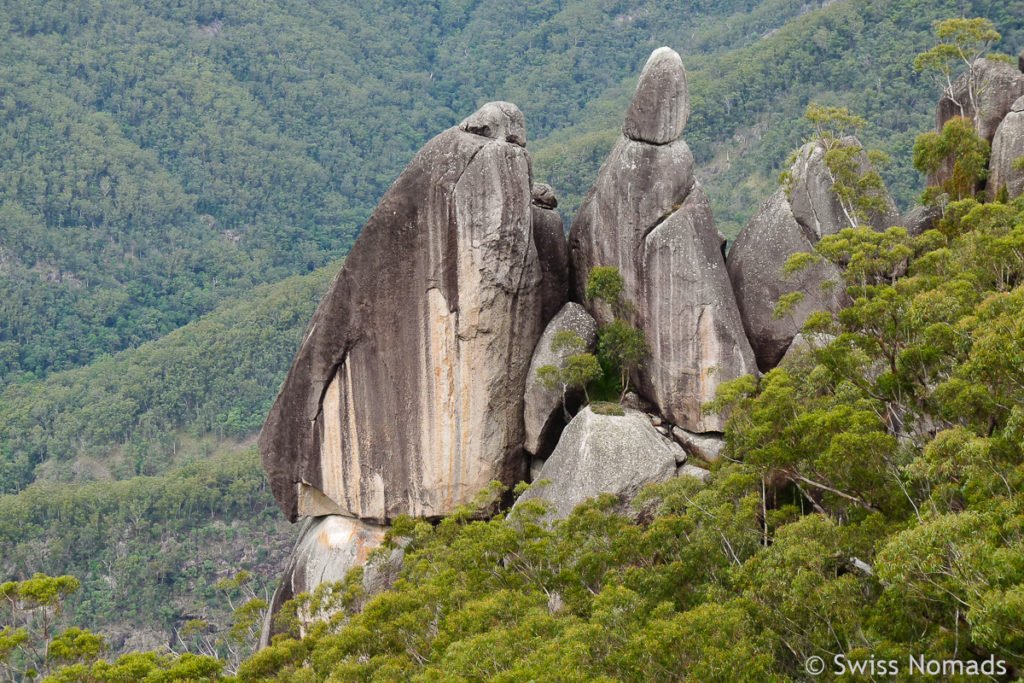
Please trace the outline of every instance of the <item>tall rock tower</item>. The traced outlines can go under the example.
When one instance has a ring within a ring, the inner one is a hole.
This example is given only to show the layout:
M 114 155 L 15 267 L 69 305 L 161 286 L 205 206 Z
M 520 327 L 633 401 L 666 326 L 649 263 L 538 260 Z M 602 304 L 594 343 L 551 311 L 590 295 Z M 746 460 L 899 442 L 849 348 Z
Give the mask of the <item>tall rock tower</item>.
M 333 514 L 384 524 L 399 514 L 437 518 L 466 502 L 495 479 L 512 484 L 523 475 L 523 395 L 531 353 L 543 329 L 544 275 L 533 236 L 531 162 L 525 147 L 525 121 L 517 106 L 495 101 L 431 140 L 415 157 L 376 207 L 314 316 L 286 380 L 260 435 L 259 448 L 277 501 L 288 518 Z
M 719 384 L 758 370 L 744 331 L 724 262 L 725 239 L 716 228 L 708 198 L 693 173 L 693 156 L 681 136 L 690 113 L 685 69 L 678 54 L 665 46 L 654 51 L 645 65 L 623 125 L 623 130 L 573 223 L 569 236 L 572 285 L 575 295 L 602 324 L 609 323 L 607 309 L 585 300 L 585 289 L 590 270 L 598 266 L 617 266 L 625 284 L 624 296 L 635 304 L 629 320 L 644 332 L 652 350 L 635 379 L 640 390 L 674 424 L 694 432 L 722 431 L 724 415 L 702 415 L 701 406 L 714 398 Z

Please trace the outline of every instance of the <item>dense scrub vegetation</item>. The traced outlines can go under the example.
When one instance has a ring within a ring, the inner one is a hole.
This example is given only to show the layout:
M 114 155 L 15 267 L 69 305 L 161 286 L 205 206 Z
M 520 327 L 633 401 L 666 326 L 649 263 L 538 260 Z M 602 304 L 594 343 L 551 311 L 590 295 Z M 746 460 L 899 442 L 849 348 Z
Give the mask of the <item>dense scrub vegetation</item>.
M 31 577 L 34 572 L 74 575 L 81 588 L 64 602 L 65 620 L 105 634 L 104 648 L 107 652 L 196 647 L 206 632 L 226 632 L 231 620 L 230 594 L 221 582 L 241 570 L 249 570 L 260 594 L 281 572 L 296 530 L 281 518 L 264 476 L 255 448 L 219 447 L 213 455 L 162 475 L 86 484 L 36 483 L 18 494 L 0 497 L 0 572 L 6 577 Z M 196 634 L 184 630 L 189 621 L 202 619 L 209 625 Z M 5 650 L 0 642 L 0 662 Z M 0 610 L 8 604 L 0 598 Z

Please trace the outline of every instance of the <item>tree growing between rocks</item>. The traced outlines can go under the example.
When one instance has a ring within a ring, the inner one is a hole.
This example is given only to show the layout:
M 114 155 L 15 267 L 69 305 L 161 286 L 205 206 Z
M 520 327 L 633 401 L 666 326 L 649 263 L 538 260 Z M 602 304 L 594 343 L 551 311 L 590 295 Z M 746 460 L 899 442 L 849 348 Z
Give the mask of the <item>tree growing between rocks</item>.
M 634 308 L 633 303 L 623 297 L 624 281 L 617 267 L 599 266 L 591 269 L 586 290 L 587 298 L 602 301 L 609 305 L 615 317 L 611 323 L 598 329 L 598 355 L 601 365 L 610 376 L 617 375 L 620 389 L 618 400 L 622 402 L 630 386 L 630 375 L 642 367 L 641 363 L 650 351 L 643 331 L 630 324 L 623 316 Z
M 545 365 L 537 369 L 537 379 L 547 390 L 560 390 L 562 398 L 562 409 L 567 423 L 571 418 L 566 407 L 566 396 L 569 390 L 583 390 L 586 403 L 591 402 L 587 388 L 590 383 L 599 379 L 604 374 L 598 359 L 594 354 L 586 352 L 586 343 L 575 331 L 567 330 L 557 333 L 551 344 L 551 349 L 556 352 L 565 351 L 569 353 L 561 367 L 553 364 Z
M 815 135 L 810 139 L 825 150 L 824 162 L 831 184 L 831 190 L 838 200 L 844 215 L 853 229 L 868 221 L 872 213 L 885 211 L 887 197 L 883 181 L 876 167 L 888 162 L 888 156 L 879 150 L 866 150 L 859 143 L 851 142 L 850 136 L 861 130 L 868 122 L 845 107 L 824 106 L 812 101 L 808 106 L 804 117 L 813 127 Z M 792 173 L 787 170 L 780 175 L 780 182 L 787 190 L 787 194 L 791 192 L 794 180 Z M 790 158 L 790 165 L 797 160 L 798 151 Z M 864 169 L 863 160 L 865 156 L 870 164 Z
M 922 203 L 933 204 L 943 192 L 953 200 L 961 200 L 973 196 L 980 181 L 987 177 L 990 152 L 990 143 L 979 137 L 974 123 L 964 117 L 954 117 L 944 124 L 941 132 L 928 131 L 918 136 L 914 145 L 914 166 L 923 173 L 932 174 L 939 170 L 943 165 L 952 161 L 952 175 L 940 185 L 927 188 L 922 196 Z
M 981 112 L 977 104 L 977 98 L 986 85 L 980 81 L 975 64 L 976 60 L 986 55 L 991 45 L 1000 39 L 1001 35 L 995 30 L 991 21 L 985 18 L 953 18 L 935 22 L 934 27 L 939 43 L 930 49 L 917 55 L 913 65 L 916 71 L 932 73 L 943 90 L 943 94 L 959 108 L 961 117 L 966 117 L 969 109 L 973 114 L 973 125 L 977 129 Z M 967 103 L 957 99 L 954 87 L 954 72 L 963 64 L 967 68 Z

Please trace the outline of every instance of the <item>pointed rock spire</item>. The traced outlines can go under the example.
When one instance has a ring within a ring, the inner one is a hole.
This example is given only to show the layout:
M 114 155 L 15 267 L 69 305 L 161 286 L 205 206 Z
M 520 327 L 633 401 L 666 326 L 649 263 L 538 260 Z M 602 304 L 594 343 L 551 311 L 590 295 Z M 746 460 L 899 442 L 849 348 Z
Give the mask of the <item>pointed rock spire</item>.
M 654 144 L 666 144 L 677 140 L 683 131 L 690 112 L 690 107 L 685 68 L 679 55 L 669 47 L 660 47 L 651 54 L 642 72 L 623 126 L 623 134 L 632 140 Z
M 689 112 L 684 68 L 677 54 L 666 47 L 654 52 L 644 68 L 620 138 L 600 170 L 594 186 L 576 216 L 569 237 L 572 286 L 578 301 L 585 301 L 586 282 L 593 266 L 616 266 L 624 279 L 624 297 L 635 304 L 628 321 L 643 331 L 652 351 L 635 380 L 643 396 L 656 403 L 661 413 L 673 423 L 695 432 L 722 431 L 724 415 L 702 415 L 701 404 L 714 397 L 719 384 L 757 370 L 752 350 L 744 334 L 734 295 L 726 272 L 722 248 L 725 241 L 716 228 L 707 197 L 693 177 L 694 158 L 684 140 L 679 139 Z M 587 310 L 602 324 L 610 322 L 607 308 L 586 301 Z

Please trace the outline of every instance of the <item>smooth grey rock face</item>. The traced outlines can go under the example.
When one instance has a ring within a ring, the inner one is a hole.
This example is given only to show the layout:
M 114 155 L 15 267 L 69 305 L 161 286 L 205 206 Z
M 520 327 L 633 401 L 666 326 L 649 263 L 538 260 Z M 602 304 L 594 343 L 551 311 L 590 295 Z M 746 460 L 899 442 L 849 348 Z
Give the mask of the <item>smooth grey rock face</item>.
M 336 515 L 308 518 L 302 529 L 270 604 L 260 637 L 260 648 L 265 647 L 275 633 L 272 628 L 272 616 L 277 614 L 284 603 L 302 592 L 313 592 L 319 585 L 343 580 L 350 569 L 364 564 L 372 551 L 383 543 L 386 527 Z
M 821 310 L 838 311 L 849 302 L 843 291 L 840 271 L 825 260 L 786 279 L 780 272 L 791 255 L 802 252 L 813 253 L 813 246 L 795 219 L 784 189 L 780 187 L 758 210 L 741 231 L 728 256 L 726 263 L 745 331 L 757 360 L 758 368 L 764 372 L 777 365 L 811 313 Z M 780 297 L 797 291 L 804 292 L 804 298 L 785 319 L 773 319 L 773 313 Z M 821 288 L 825 282 L 834 282 L 835 286 L 826 291 Z
M 511 485 L 524 474 L 522 404 L 529 361 L 544 324 L 542 316 L 542 273 L 532 230 L 530 159 L 524 147 L 505 141 L 521 119 L 503 103 L 491 103 L 469 119 L 468 127 L 505 125 L 505 138 L 492 138 L 452 128 L 431 140 L 416 156 L 377 206 L 311 321 L 288 376 L 260 434 L 260 451 L 275 497 L 288 519 L 328 512 L 384 522 L 401 513 L 430 517 L 442 516 L 496 479 Z
M 651 353 L 637 379 L 640 391 L 657 405 L 660 411 L 669 421 L 697 432 L 724 430 L 725 415 L 702 415 L 702 406 L 715 398 L 719 386 L 740 376 L 757 372 L 755 358 L 745 334 L 721 250 L 724 239 L 716 229 L 709 200 L 699 184 L 689 194 L 680 208 L 651 230 L 643 240 L 640 259 L 644 275 L 636 300 L 639 314 L 636 324 L 644 330 Z
M 509 102 L 498 101 L 487 103 L 459 124 L 459 129 L 471 133 L 525 147 L 526 143 L 526 137 L 525 118 L 517 106 Z
M 789 200 L 794 218 L 804 231 L 808 240 L 813 243 L 822 237 L 838 233 L 845 228 L 852 227 L 851 221 L 832 189 L 833 183 L 829 170 L 825 162 L 826 150 L 822 143 L 810 142 L 802 146 L 791 169 L 793 180 Z M 898 222 L 899 214 L 894 202 L 886 191 L 885 197 L 886 209 L 869 216 L 868 224 L 877 231 L 883 231 Z M 864 148 L 855 136 L 847 136 L 839 141 L 842 146 L 855 145 Z M 871 166 L 866 154 L 861 154 L 859 171 L 864 174 Z
M 617 266 L 624 282 L 623 296 L 635 306 L 628 316 L 629 322 L 643 331 L 652 350 L 634 379 L 644 398 L 651 400 L 668 419 L 695 431 L 721 430 L 724 416 L 702 416 L 700 406 L 713 397 L 720 383 L 756 369 L 752 352 L 742 332 L 736 302 L 724 266 L 724 238 L 716 229 L 708 200 L 693 178 L 693 156 L 683 140 L 657 136 L 657 144 L 628 137 L 634 110 L 647 111 L 640 103 L 665 99 L 663 92 L 685 91 L 685 76 L 674 52 L 658 50 L 652 55 L 635 94 L 624 135 L 620 138 L 600 170 L 597 179 L 574 220 L 569 237 L 570 262 L 575 299 L 585 301 L 586 284 L 592 267 Z M 586 302 L 587 309 L 601 325 L 610 323 L 613 317 L 608 305 Z M 683 129 L 681 122 L 671 129 L 674 136 Z M 675 110 L 681 117 L 688 104 Z M 656 139 L 638 134 L 639 139 Z
M 979 137 L 991 142 L 1001 120 L 1006 116 L 1015 100 L 1024 95 L 1024 74 L 1007 63 L 980 58 L 974 62 L 974 68 L 977 75 L 974 100 L 979 114 L 977 129 Z M 956 115 L 972 120 L 976 109 L 971 103 L 969 92 L 969 74 L 965 71 L 953 84 L 952 99 L 945 93 L 940 99 L 936 112 L 936 130 L 941 131 L 944 124 Z
M 569 298 L 569 276 L 568 247 L 562 217 L 556 212 L 543 206 L 539 202 L 553 206 L 557 205 L 554 194 L 547 185 L 539 201 L 537 197 L 537 184 L 535 184 L 533 202 L 531 208 L 533 237 L 542 273 L 542 287 L 541 318 L 548 321 Z
M 1013 103 L 1011 110 L 1000 123 L 993 140 L 990 163 L 990 174 L 987 185 L 989 197 L 994 199 L 1005 185 L 1010 200 L 1024 194 L 1024 170 L 1014 168 L 1014 162 L 1024 156 L 1024 95 Z
M 685 69 L 679 55 L 671 48 L 661 47 L 651 54 L 642 72 L 623 125 L 623 134 L 633 140 L 655 144 L 665 144 L 677 140 L 685 128 L 690 111 L 690 106 Z
M 683 140 L 659 146 L 642 143 L 620 137 L 598 174 L 597 180 L 574 219 L 569 235 L 569 252 L 575 300 L 585 301 L 586 286 L 591 268 L 598 266 L 616 266 L 624 280 L 626 296 L 636 303 L 641 287 L 642 272 L 637 253 L 647 233 L 681 206 L 693 185 L 693 156 Z M 602 325 L 612 322 L 610 312 L 605 308 L 588 305 L 588 309 Z
M 1024 72 L 1024 49 L 1022 49 L 1018 57 L 1018 67 L 1021 72 Z
M 627 409 L 624 416 L 597 415 L 588 406 L 579 412 L 567 426 L 555 450 L 542 467 L 537 478 L 551 480 L 550 484 L 532 489 L 523 494 L 519 501 L 540 497 L 553 504 L 546 517 L 547 521 L 566 518 L 577 505 L 602 493 L 614 494 L 624 502 L 631 500 L 647 484 L 664 481 L 675 476 L 679 455 L 682 447 L 657 432 L 646 414 Z
M 525 450 L 534 455 L 546 457 L 557 441 L 558 431 L 564 425 L 563 412 L 563 397 L 560 391 L 546 389 L 537 379 L 537 369 L 546 365 L 562 366 L 570 354 L 568 350 L 553 351 L 550 346 L 558 332 L 571 331 L 577 333 L 584 342 L 588 352 L 594 352 L 597 340 L 597 323 L 580 304 L 569 302 L 561 309 L 548 324 L 538 342 L 532 357 L 528 374 L 524 399 Z M 575 391 L 572 395 L 565 397 L 568 403 L 578 405 L 580 396 Z
M 720 435 L 696 434 L 689 432 L 678 427 L 672 427 L 672 437 L 682 446 L 686 453 L 710 464 L 719 460 L 725 448 L 724 438 Z

